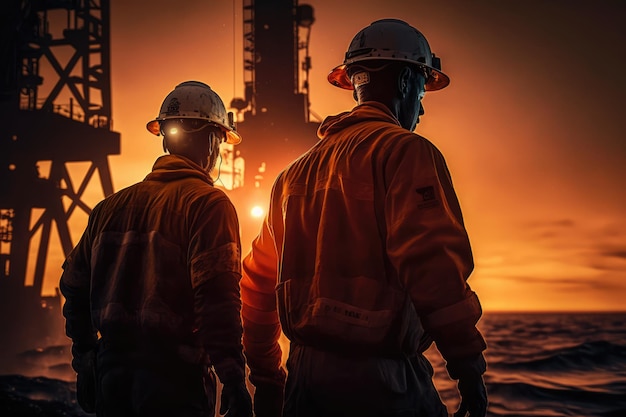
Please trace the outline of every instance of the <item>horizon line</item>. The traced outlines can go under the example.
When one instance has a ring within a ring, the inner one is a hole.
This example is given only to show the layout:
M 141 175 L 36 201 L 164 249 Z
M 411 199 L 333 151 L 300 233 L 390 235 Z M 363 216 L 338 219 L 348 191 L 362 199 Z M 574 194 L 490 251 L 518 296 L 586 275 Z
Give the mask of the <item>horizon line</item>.
M 626 314 L 626 310 L 487 310 L 483 309 L 483 315 L 486 314 Z

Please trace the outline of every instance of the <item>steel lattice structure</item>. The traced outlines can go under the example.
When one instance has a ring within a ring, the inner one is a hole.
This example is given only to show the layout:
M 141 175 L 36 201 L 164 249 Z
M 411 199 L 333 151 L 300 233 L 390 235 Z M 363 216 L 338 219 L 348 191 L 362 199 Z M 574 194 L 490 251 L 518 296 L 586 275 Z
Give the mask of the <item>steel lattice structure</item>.
M 2 334 L 20 334 L 6 339 L 16 343 L 4 343 L 4 351 L 48 343 L 62 336 L 59 296 L 42 296 L 47 257 L 51 247 L 50 242 L 55 228 L 64 254 L 68 255 L 74 244 L 70 233 L 69 222 L 76 209 L 89 213 L 91 208 L 84 199 L 84 193 L 91 183 L 98 180 L 104 197 L 114 192 L 107 156 L 120 153 L 120 135 L 111 130 L 110 41 L 109 0 L 9 0 L 1 4 L 3 18 L 1 44 L 2 62 L 0 88 L 0 263 L 0 314 L 16 318 L 3 321 Z M 86 163 L 89 167 L 78 179 L 70 164 L 78 162 Z M 49 169 L 47 175 L 40 172 L 43 166 Z

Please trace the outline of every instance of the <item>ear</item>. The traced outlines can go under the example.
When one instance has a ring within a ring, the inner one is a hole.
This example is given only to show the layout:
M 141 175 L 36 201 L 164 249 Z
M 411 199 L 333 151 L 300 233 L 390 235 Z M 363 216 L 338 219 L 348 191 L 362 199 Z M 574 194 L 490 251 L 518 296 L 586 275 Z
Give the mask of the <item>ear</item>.
M 164 135 L 162 142 L 163 150 L 166 154 L 168 151 L 168 149 L 167 149 L 165 136 Z
M 402 99 L 408 94 L 410 88 L 410 84 L 412 73 L 411 69 L 407 66 L 404 66 L 397 78 L 398 82 L 398 91 Z

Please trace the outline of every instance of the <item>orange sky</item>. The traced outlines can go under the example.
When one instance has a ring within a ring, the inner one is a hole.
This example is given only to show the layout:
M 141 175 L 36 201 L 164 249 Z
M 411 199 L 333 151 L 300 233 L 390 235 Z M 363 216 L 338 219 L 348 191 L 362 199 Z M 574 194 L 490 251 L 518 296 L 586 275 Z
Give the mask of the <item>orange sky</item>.
M 310 0 L 316 19 L 311 34 L 310 108 L 321 117 L 350 109 L 354 104 L 351 94 L 325 82 L 328 71 L 343 60 L 343 54 L 355 32 L 375 20 L 390 17 L 405 19 L 425 34 L 452 82 L 444 91 L 427 93 L 424 103 L 426 111 L 416 132 L 432 140 L 446 156 L 461 203 L 474 249 L 476 269 L 469 282 L 478 293 L 486 310 L 623 310 L 626 293 L 626 186 L 626 148 L 623 131 L 622 101 L 626 94 L 625 5 L 620 1 L 514 1 L 458 0 L 441 2 L 425 1 Z M 196 79 L 208 83 L 226 102 L 243 95 L 241 1 L 112 1 L 111 22 L 113 128 L 121 134 L 122 154 L 110 158 L 115 190 L 141 180 L 162 151 L 160 141 L 145 130 L 145 123 L 156 115 L 164 96 L 181 80 Z M 51 254 L 46 282 L 49 290 L 58 280 L 62 256 Z M 87 218 L 78 214 L 72 232 L 76 243 Z

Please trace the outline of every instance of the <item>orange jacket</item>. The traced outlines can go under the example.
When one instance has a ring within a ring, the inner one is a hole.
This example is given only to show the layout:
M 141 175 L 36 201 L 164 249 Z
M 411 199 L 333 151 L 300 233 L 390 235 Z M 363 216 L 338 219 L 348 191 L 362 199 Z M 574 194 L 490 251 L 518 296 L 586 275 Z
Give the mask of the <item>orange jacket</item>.
M 475 355 L 485 350 L 485 343 L 475 325 L 482 314 L 478 298 L 466 282 L 473 268 L 472 253 L 459 206 L 443 156 L 428 140 L 404 129 L 384 105 L 368 101 L 348 112 L 326 118 L 319 130 L 320 142 L 282 172 L 274 183 L 268 215 L 250 253 L 243 261 L 242 291 L 245 351 L 251 370 L 251 380 L 280 380 L 279 324 L 291 342 L 323 346 L 410 353 L 416 351 L 425 333 L 434 339 L 445 358 L 452 359 Z
M 79 353 L 94 346 L 97 331 L 107 340 L 130 345 L 159 341 L 173 346 L 190 345 L 206 349 L 222 381 L 244 381 L 244 362 L 242 353 L 239 280 L 241 276 L 239 226 L 235 210 L 225 193 L 214 187 L 211 178 L 197 165 L 185 158 L 173 155 L 165 155 L 156 160 L 151 173 L 141 182 L 120 191 L 102 201 L 93 209 L 86 229 L 80 241 L 65 261 L 60 288 L 66 298 L 64 309 L 67 331 Z

